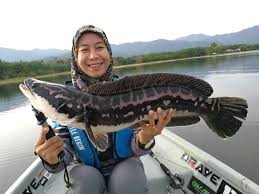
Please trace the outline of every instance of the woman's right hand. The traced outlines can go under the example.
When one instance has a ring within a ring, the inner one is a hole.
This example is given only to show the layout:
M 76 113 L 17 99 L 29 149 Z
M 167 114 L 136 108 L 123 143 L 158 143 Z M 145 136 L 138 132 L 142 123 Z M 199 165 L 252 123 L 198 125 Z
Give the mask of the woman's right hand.
M 34 144 L 34 149 L 37 154 L 49 164 L 56 164 L 59 162 L 58 155 L 60 152 L 64 150 L 64 143 L 62 138 L 58 136 L 55 136 L 47 140 L 46 137 L 47 132 L 48 134 L 49 128 L 43 128 L 41 132 L 40 136 L 37 141 L 35 145 Z

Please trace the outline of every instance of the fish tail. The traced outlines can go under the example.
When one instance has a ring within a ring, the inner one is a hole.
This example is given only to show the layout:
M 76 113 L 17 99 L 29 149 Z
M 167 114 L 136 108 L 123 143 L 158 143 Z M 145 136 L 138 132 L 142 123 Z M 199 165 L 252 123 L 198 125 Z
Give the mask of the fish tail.
M 210 128 L 222 138 L 229 137 L 233 136 L 239 129 L 242 125 L 242 120 L 240 119 L 245 119 L 247 115 L 247 111 L 248 105 L 246 100 L 241 98 L 233 97 L 220 97 L 216 98 L 208 98 L 206 103 L 210 104 L 208 113 L 200 116 L 204 119 L 204 120 L 208 126 Z

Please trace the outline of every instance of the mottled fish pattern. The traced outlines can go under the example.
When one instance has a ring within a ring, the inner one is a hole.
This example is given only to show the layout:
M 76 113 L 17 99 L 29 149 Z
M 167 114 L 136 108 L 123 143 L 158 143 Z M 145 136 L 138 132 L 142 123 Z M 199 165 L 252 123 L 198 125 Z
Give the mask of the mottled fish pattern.
M 90 139 L 98 145 L 93 138 L 102 136 L 99 134 L 105 134 L 135 125 L 142 120 L 148 120 L 148 110 L 156 110 L 159 106 L 164 110 L 165 115 L 169 108 L 174 108 L 174 116 L 169 126 L 183 126 L 198 123 L 202 117 L 209 128 L 222 137 L 229 137 L 233 135 L 238 131 L 242 124 L 242 119 L 246 118 L 248 106 L 246 100 L 236 97 L 226 97 L 208 98 L 213 92 L 212 87 L 206 81 L 190 76 L 178 74 L 162 73 L 155 73 L 153 74 L 145 74 L 125 77 L 119 80 L 111 82 L 105 82 L 92 85 L 84 91 L 76 89 L 72 87 L 42 81 L 34 79 L 26 79 L 20 86 L 21 91 L 28 97 L 32 105 L 47 116 L 62 125 L 82 128 L 87 130 Z M 101 139 L 107 139 L 102 137 Z

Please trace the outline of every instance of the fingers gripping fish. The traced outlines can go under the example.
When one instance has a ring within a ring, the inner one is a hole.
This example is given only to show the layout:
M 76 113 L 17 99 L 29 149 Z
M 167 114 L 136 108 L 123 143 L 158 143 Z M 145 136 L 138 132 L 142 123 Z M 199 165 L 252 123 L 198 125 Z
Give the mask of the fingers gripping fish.
M 25 79 L 24 84 L 20 84 L 20 89 L 36 109 L 42 112 L 48 117 L 61 125 L 79 128 L 86 130 L 88 137 L 95 145 L 100 150 L 105 150 L 108 143 L 107 133 L 117 131 L 135 125 L 142 120 L 148 121 L 148 110 L 155 110 L 160 106 L 166 113 L 170 108 L 174 108 L 174 116 L 169 126 L 182 126 L 194 124 L 200 121 L 200 117 L 205 121 L 209 128 L 218 135 L 223 138 L 232 136 L 238 131 L 242 124 L 242 119 L 246 119 L 248 105 L 245 99 L 234 97 L 226 97 L 208 98 L 213 92 L 212 88 L 208 83 L 203 80 L 190 76 L 178 74 L 162 73 L 156 73 L 154 74 L 147 74 L 125 77 L 119 80 L 111 82 L 100 83 L 92 85 L 85 91 L 78 90 L 72 87 L 42 81 L 34 79 Z

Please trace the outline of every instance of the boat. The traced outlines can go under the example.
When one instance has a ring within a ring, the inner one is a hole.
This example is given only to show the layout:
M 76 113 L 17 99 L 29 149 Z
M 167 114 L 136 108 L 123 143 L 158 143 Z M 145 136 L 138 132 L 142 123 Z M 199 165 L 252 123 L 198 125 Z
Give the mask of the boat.
M 258 185 L 217 159 L 172 132 L 168 129 L 164 129 L 161 135 L 156 136 L 156 144 L 152 151 L 153 154 L 142 156 L 141 159 L 144 165 L 146 175 L 148 179 L 148 185 L 150 194 L 180 194 L 184 193 L 197 194 L 259 194 L 259 185 Z M 63 172 L 56 174 L 52 174 L 46 171 L 43 167 L 40 159 L 38 157 L 11 186 L 6 192 L 6 194 L 57 194 L 70 193 L 70 189 L 66 187 L 63 177 L 64 176 Z

